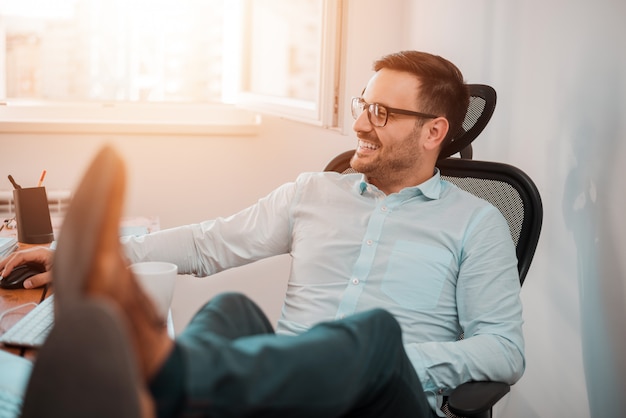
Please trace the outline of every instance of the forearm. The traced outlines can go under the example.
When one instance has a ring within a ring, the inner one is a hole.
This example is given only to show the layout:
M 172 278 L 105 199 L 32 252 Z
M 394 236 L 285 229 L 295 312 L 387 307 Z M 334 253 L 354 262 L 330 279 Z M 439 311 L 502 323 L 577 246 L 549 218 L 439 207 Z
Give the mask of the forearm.
M 195 243 L 194 237 L 199 233 L 199 225 L 188 225 L 155 232 L 144 236 L 131 236 L 122 238 L 123 247 L 126 255 L 130 262 L 133 263 L 144 261 L 161 261 L 175 263 L 178 267 L 179 274 L 194 274 L 200 276 L 205 276 L 213 273 L 202 267 Z
M 501 336 L 490 334 L 486 334 L 452 342 L 435 342 L 408 344 L 405 348 L 410 359 L 426 391 L 437 393 L 445 393 L 463 383 L 469 381 L 498 381 L 513 384 L 522 376 L 525 365 L 523 351 L 518 344 Z
M 455 288 L 456 311 L 459 329 L 464 332 L 464 339 L 455 341 L 415 343 L 407 347 L 407 351 L 426 389 L 438 393 L 444 393 L 467 381 L 493 380 L 512 384 L 520 378 L 525 368 L 522 309 L 519 295 L 520 287 L 514 248 L 507 224 L 495 210 L 488 213 L 468 237 L 465 243 Z

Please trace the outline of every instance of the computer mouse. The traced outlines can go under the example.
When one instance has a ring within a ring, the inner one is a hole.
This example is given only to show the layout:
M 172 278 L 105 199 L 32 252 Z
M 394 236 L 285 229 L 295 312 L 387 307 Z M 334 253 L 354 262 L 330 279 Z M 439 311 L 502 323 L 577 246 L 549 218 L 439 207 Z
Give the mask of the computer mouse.
M 7 289 L 23 289 L 23 282 L 30 277 L 37 274 L 45 272 L 45 266 L 39 263 L 29 262 L 17 266 L 5 277 L 0 280 L 0 288 Z

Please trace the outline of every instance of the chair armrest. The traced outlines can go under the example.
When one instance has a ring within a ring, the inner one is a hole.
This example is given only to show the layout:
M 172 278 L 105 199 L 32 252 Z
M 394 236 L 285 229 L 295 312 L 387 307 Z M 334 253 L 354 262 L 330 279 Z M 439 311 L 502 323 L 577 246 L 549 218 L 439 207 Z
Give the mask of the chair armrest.
M 467 382 L 455 388 L 448 398 L 448 404 L 450 411 L 457 415 L 465 417 L 490 417 L 491 408 L 505 395 L 510 391 L 510 387 L 507 383 L 497 382 L 482 381 L 480 382 Z

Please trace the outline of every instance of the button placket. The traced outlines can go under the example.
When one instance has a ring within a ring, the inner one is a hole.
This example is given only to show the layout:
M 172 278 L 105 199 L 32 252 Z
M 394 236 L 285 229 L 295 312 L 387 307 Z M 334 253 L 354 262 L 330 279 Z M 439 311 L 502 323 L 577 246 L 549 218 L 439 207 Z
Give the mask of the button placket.
M 341 318 L 345 315 L 351 314 L 355 312 L 358 302 L 360 296 L 366 286 L 368 276 L 376 255 L 378 241 L 386 218 L 392 211 L 389 207 L 382 202 L 383 199 L 377 199 L 377 207 L 373 209 L 372 214 L 369 220 L 365 234 L 365 237 L 362 242 L 360 253 L 353 268 L 352 275 L 349 280 L 336 314 L 336 318 Z

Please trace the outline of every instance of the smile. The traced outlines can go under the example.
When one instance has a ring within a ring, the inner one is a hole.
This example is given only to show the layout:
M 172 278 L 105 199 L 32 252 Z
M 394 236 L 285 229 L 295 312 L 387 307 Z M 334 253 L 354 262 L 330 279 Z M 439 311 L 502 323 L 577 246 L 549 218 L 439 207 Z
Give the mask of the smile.
M 359 140 L 358 144 L 360 149 L 376 150 L 381 147 L 379 145 L 375 145 L 370 143 Z

